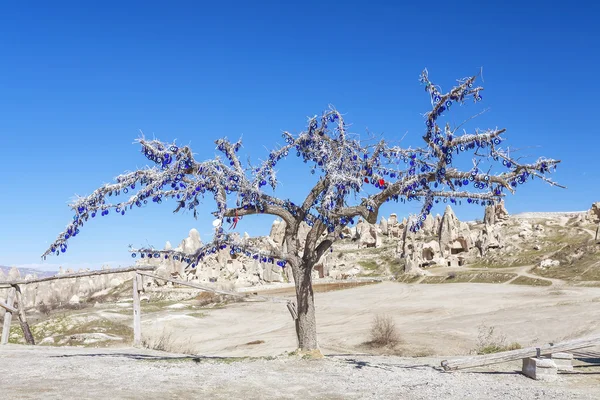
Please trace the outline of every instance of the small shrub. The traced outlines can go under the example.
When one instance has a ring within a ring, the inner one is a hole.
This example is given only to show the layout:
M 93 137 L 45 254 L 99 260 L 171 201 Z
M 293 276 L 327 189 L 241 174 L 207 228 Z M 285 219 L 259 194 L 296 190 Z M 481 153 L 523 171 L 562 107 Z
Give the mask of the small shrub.
M 44 303 L 40 303 L 37 308 L 40 313 L 46 316 L 48 316 L 51 312 L 53 308 L 52 306 Z
M 479 355 L 496 353 L 506 351 L 521 349 L 523 347 L 517 342 L 513 342 L 509 344 L 506 343 L 506 335 L 497 334 L 494 327 L 489 327 L 482 324 L 479 328 L 477 347 L 471 352 L 473 352 Z
M 378 347 L 394 347 L 401 341 L 395 324 L 392 318 L 386 315 L 377 315 L 374 319 L 372 323 L 370 335 L 370 345 Z
M 187 354 L 194 354 L 193 349 L 187 345 L 182 343 L 176 343 L 172 336 L 172 332 L 169 332 L 163 329 L 162 333 L 155 335 L 151 335 L 142 337 L 141 345 L 146 348 L 155 350 L 168 352 L 172 353 Z M 189 344 L 189 340 L 185 342 Z

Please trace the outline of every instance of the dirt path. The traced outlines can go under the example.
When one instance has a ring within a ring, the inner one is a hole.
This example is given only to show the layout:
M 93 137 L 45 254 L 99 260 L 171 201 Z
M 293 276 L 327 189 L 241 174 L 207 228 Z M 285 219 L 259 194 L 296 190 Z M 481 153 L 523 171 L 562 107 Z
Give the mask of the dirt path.
M 481 372 L 476 371 L 445 373 L 435 369 L 440 359 L 409 359 L 397 357 L 373 357 L 340 355 L 318 360 L 303 360 L 287 357 L 274 359 L 238 360 L 200 357 L 192 358 L 173 354 L 128 348 L 110 349 L 31 347 L 9 345 L 0 348 L 0 373 L 3 399 L 130 399 L 274 399 L 395 399 L 418 400 L 441 398 L 449 400 L 480 399 L 553 399 L 570 400 L 597 399 L 599 379 L 595 368 L 581 367 L 573 375 L 561 375 L 556 382 L 544 383 L 527 378 L 515 372 L 519 367 L 518 363 L 508 364 Z

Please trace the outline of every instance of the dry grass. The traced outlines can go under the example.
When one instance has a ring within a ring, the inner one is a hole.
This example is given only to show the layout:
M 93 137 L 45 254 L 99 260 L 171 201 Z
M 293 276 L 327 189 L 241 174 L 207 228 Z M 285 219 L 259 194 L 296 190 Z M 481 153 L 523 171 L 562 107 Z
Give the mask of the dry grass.
M 487 272 L 454 272 L 444 276 L 428 276 L 423 279 L 422 283 L 429 284 L 454 283 L 504 283 L 517 276 L 517 274 L 511 273 Z
M 479 328 L 477 347 L 471 352 L 479 355 L 496 353 L 506 351 L 515 350 L 523 347 L 517 342 L 507 344 L 506 337 L 507 336 L 496 333 L 495 327 L 489 327 L 485 325 L 481 325 Z
M 600 281 L 600 246 L 594 244 L 591 240 L 585 243 L 573 244 L 566 245 L 554 254 L 551 258 L 559 261 L 560 265 L 556 267 L 552 267 L 544 269 L 537 268 L 532 271 L 541 277 L 553 278 L 560 279 L 572 282 L 583 281 Z
M 181 354 L 188 354 L 192 355 L 196 353 L 194 351 L 189 345 L 189 339 L 182 343 L 180 342 L 176 342 L 171 332 L 164 329 L 161 333 L 144 335 L 142 338 L 141 345 L 146 348 L 155 350 Z
M 509 283 L 519 285 L 538 286 L 551 286 L 552 282 L 548 280 L 544 279 L 531 278 L 526 276 L 520 276 L 513 281 Z

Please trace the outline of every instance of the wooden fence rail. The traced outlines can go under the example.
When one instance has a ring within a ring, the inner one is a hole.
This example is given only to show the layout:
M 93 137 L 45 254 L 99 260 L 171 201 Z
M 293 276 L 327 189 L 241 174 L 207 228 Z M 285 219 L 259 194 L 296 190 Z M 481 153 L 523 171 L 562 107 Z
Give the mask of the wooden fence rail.
M 521 349 L 485 355 L 476 356 L 453 360 L 446 360 L 442 361 L 441 366 L 447 371 L 484 366 L 494 364 L 517 360 L 532 357 L 554 353 L 569 351 L 593 346 L 600 345 L 600 336 L 592 336 L 594 337 L 583 338 L 557 343 L 546 344 L 538 347 L 532 347 Z
M 7 298 L 5 303 L 0 300 L 0 307 L 6 309 L 0 340 L 0 345 L 8 343 L 13 314 L 17 315 L 27 344 L 35 344 L 35 340 L 32 334 L 27 321 L 25 311 L 25 298 L 21 288 L 22 285 L 65 279 L 70 279 L 93 276 L 129 272 L 155 270 L 154 266 L 137 266 L 132 267 L 91 271 L 40 278 L 24 280 L 24 279 L 9 281 L 0 281 L 0 289 L 5 288 L 9 289 Z M 17 309 L 14 307 L 15 297 L 18 305 Z

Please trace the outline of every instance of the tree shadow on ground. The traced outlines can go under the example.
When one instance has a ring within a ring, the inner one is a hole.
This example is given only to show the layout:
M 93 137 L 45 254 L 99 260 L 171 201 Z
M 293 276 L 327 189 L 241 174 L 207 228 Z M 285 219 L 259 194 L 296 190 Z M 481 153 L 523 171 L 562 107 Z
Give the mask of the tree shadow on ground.
M 386 363 L 375 363 L 362 360 L 358 360 L 354 358 L 347 358 L 342 360 L 348 364 L 353 366 L 358 369 L 368 368 L 372 368 L 381 369 L 388 371 L 392 371 L 394 369 L 416 369 L 433 368 L 433 366 L 428 364 L 414 365 L 405 365 Z
M 122 352 L 120 353 L 103 353 L 81 354 L 69 354 L 49 356 L 51 358 L 63 358 L 86 357 L 102 357 L 125 358 L 143 361 L 189 361 L 200 362 L 207 361 L 228 362 L 232 362 L 245 360 L 248 361 L 253 359 L 249 357 L 230 357 L 208 356 L 198 356 L 194 355 L 186 356 L 168 356 L 152 355 L 137 353 L 126 353 Z

